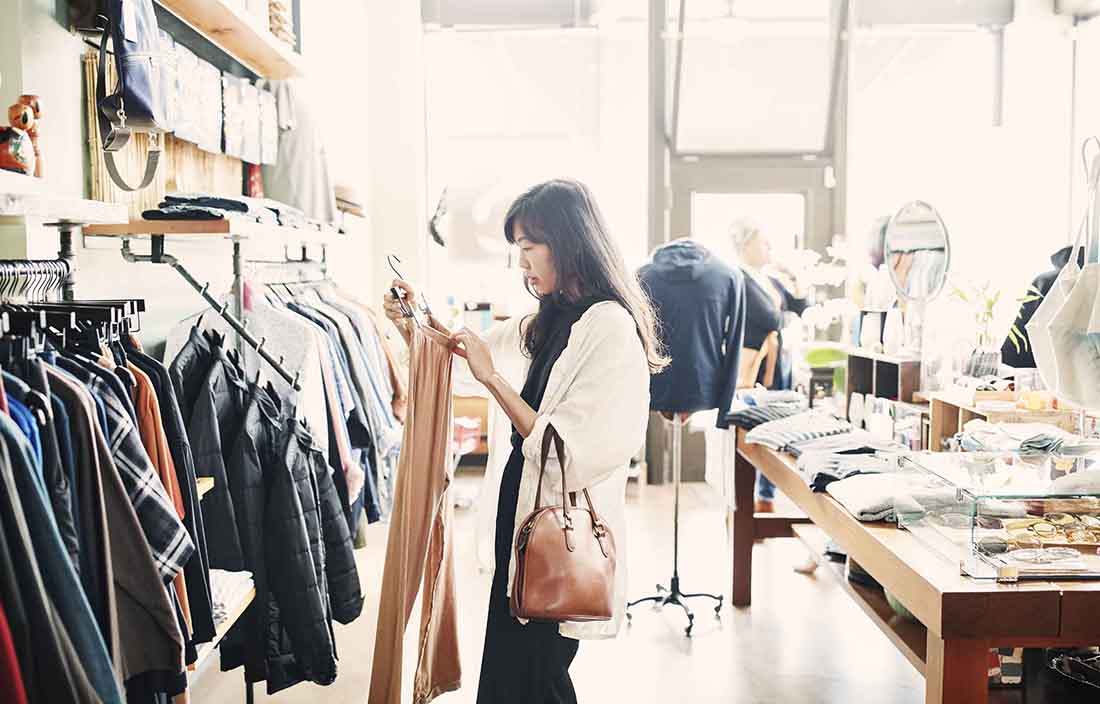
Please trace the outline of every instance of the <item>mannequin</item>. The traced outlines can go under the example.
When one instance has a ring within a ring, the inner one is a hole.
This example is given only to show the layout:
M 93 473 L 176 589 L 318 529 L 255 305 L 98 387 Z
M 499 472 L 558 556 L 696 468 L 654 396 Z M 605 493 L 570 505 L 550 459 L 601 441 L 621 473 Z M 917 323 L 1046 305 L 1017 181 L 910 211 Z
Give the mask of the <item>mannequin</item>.
M 720 614 L 723 597 L 710 594 L 683 594 L 680 590 L 678 569 L 679 493 L 681 474 L 681 442 L 684 423 L 697 411 L 719 408 L 717 426 L 728 428 L 727 412 L 732 403 L 738 381 L 744 326 L 744 279 L 741 272 L 728 266 L 695 241 L 682 237 L 655 250 L 651 260 L 639 272 L 639 277 L 654 306 L 661 324 L 660 332 L 672 361 L 665 371 L 651 378 L 651 409 L 659 412 L 669 425 L 675 501 L 673 522 L 674 562 L 669 588 L 659 587 L 660 593 L 632 602 L 629 607 L 648 602 L 680 606 L 688 617 L 687 636 L 691 635 L 694 615 L 684 601 L 690 598 L 709 598 L 716 601 L 715 613 Z

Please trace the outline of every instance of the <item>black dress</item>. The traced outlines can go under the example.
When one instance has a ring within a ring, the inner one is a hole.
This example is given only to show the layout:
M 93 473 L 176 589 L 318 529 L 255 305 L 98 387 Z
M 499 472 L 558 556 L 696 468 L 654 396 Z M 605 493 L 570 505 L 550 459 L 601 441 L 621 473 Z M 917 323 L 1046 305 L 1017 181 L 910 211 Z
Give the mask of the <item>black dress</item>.
M 524 463 L 521 447 L 523 439 L 513 428 L 512 439 L 513 448 L 502 476 L 497 511 L 495 542 L 495 569 L 491 588 L 477 704 L 575 704 L 577 699 L 568 671 L 578 649 L 578 641 L 559 635 L 559 624 L 534 622 L 522 625 L 511 615 L 507 593 L 508 579 L 520 485 Z M 553 365 L 567 345 L 572 326 L 596 300 L 588 299 L 572 304 L 553 303 L 542 310 L 541 315 L 551 315 L 553 320 L 550 332 L 533 358 L 521 396 L 535 411 L 539 409 Z

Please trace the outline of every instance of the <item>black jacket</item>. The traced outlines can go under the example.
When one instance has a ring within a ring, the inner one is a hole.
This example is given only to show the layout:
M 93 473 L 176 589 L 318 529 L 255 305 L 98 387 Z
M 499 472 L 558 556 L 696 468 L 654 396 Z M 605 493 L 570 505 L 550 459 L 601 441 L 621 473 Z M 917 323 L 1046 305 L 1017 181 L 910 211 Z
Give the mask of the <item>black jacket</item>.
M 210 342 L 196 324 L 190 331 L 189 338 L 169 365 L 169 375 L 176 392 L 177 400 L 184 419 L 190 418 L 207 373 L 214 362 L 214 356 Z
M 353 551 L 353 538 L 341 507 L 341 501 L 335 487 L 334 477 L 337 473 L 327 463 L 323 455 L 308 433 L 300 424 L 296 428 L 300 448 L 313 472 L 321 514 L 325 556 L 325 571 L 332 614 L 332 618 L 342 624 L 349 624 L 361 614 L 364 599 L 361 593 L 360 582 Z
M 226 457 L 241 427 L 248 393 L 248 388 L 239 369 L 232 362 L 223 348 L 217 346 L 213 351 L 215 360 L 206 375 L 195 398 L 194 406 L 187 428 L 197 474 L 214 478 L 214 486 L 202 501 L 203 518 L 205 526 L 210 567 L 232 571 L 245 570 L 233 504 L 229 493 L 226 472 Z M 184 377 L 185 389 L 190 380 Z
M 701 245 L 691 240 L 681 239 L 660 247 L 654 252 L 652 261 L 641 268 L 638 277 L 654 304 L 660 324 L 660 333 L 672 359 L 670 366 L 651 378 L 651 409 L 661 411 L 686 412 L 730 407 L 736 388 L 745 322 L 745 284 L 742 272 L 726 265 Z M 729 427 L 723 412 L 718 414 L 718 427 Z
M 1031 319 L 1041 302 L 1041 299 L 1022 304 L 1015 321 L 1015 326 L 1022 335 L 1019 352 L 1010 338 L 1006 338 L 1001 347 L 1003 364 L 1017 368 L 1034 368 L 1036 364 L 1027 331 L 1025 326 Z M 1030 284 L 1044 296 L 1048 293 L 1061 270 L 1069 261 L 1073 247 L 1067 246 L 1055 252 L 1050 258 L 1053 269 L 1038 275 Z M 1083 250 L 1079 253 L 1078 262 L 1079 266 L 1083 266 Z
M 363 603 L 350 535 L 328 465 L 307 430 L 285 414 L 273 389 L 253 387 L 240 431 L 229 457 L 228 487 L 235 510 L 246 569 L 252 572 L 257 594 L 246 615 L 222 645 L 222 670 L 244 665 L 248 681 L 267 680 L 270 694 L 306 680 L 327 686 L 336 678 L 336 657 L 332 620 L 349 623 L 360 615 Z
M 780 359 L 772 389 L 789 389 L 791 385 L 790 365 L 785 363 L 783 356 L 782 328 L 784 314 L 790 311 L 800 316 L 809 306 L 809 299 L 796 297 L 777 279 L 770 277 L 771 283 L 781 293 L 782 301 L 778 307 L 769 293 L 754 277 L 745 275 L 745 330 L 743 347 L 756 350 L 760 349 L 768 335 L 774 332 L 779 332 L 779 353 Z M 757 380 L 762 382 L 765 371 L 762 366 Z
M 268 502 L 274 508 L 265 515 L 265 552 L 270 590 L 273 598 L 269 601 L 267 643 L 268 693 L 273 694 L 304 680 L 323 685 L 331 684 L 336 678 L 336 657 L 325 568 L 321 512 L 316 479 L 296 431 L 296 420 L 285 420 L 281 454 L 285 459 L 284 465 L 271 468 L 268 484 Z
M 221 644 L 222 670 L 228 670 L 245 665 L 247 682 L 267 680 L 267 623 L 270 594 L 266 559 L 265 536 L 268 502 L 264 474 L 277 471 L 285 463 L 279 454 L 283 429 L 279 406 L 276 399 L 264 389 L 250 389 L 241 429 L 229 454 L 228 490 L 234 508 L 245 568 L 252 573 L 257 595 L 239 623 Z

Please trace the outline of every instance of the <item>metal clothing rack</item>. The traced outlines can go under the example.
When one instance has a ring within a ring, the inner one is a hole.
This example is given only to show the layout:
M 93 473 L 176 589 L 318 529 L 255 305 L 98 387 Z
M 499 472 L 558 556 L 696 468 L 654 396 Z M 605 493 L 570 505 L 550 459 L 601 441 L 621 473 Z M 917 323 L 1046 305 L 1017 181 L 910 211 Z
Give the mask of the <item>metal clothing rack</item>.
M 164 251 L 164 235 L 154 235 L 151 239 L 151 253 L 147 255 L 136 254 L 131 250 L 129 238 L 123 238 L 121 254 L 124 260 L 131 263 L 145 263 L 168 264 L 224 319 L 237 334 L 240 340 L 252 347 L 262 359 L 296 391 L 300 391 L 300 370 L 292 376 L 284 367 L 281 359 L 277 360 L 264 349 L 266 338 L 258 340 L 250 333 L 243 321 L 243 285 L 241 247 L 239 239 L 233 238 L 233 270 L 234 274 L 233 293 L 234 313 L 228 313 L 230 302 L 220 303 L 209 291 L 209 283 L 201 283 L 173 256 Z
M 319 283 L 332 280 L 328 276 L 327 253 L 327 247 L 322 243 L 321 248 L 321 259 L 311 259 L 308 255 L 308 247 L 303 243 L 300 252 L 300 258 L 291 258 L 289 251 L 289 246 L 284 245 L 284 258 L 268 260 L 262 259 L 248 259 L 245 264 L 255 267 L 269 267 L 283 269 L 291 267 L 316 267 L 320 274 L 319 278 L 305 278 L 303 270 L 299 269 L 299 278 L 292 281 L 271 281 L 261 280 L 266 286 L 296 284 Z

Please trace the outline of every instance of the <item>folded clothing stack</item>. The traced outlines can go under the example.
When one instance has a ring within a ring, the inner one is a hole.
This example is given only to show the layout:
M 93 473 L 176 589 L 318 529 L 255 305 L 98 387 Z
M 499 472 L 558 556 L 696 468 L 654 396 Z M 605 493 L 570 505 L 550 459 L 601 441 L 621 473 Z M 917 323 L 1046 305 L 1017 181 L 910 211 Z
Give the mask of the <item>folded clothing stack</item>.
M 882 521 L 895 522 L 898 510 L 905 516 L 917 516 L 932 513 L 957 512 L 962 511 L 954 488 L 938 484 L 928 484 L 923 477 L 914 477 L 907 473 L 887 472 L 885 473 L 856 475 L 828 484 L 826 491 L 860 521 L 869 522 Z
M 254 583 L 251 572 L 245 571 L 233 572 L 216 569 L 210 569 L 210 583 L 213 606 L 213 619 L 216 626 L 221 625 L 254 587 Z
M 274 200 L 250 198 L 245 196 L 218 196 L 194 193 L 167 194 L 157 209 L 144 211 L 143 218 L 151 220 L 217 220 L 233 218 L 241 218 L 267 225 L 281 225 L 287 227 L 311 227 L 302 211 Z
M 883 521 L 895 522 L 895 497 L 898 486 L 898 479 L 896 475 L 886 474 L 862 474 L 828 484 L 826 491 L 860 521 L 868 522 Z
M 759 444 L 777 451 L 786 451 L 793 444 L 817 438 L 851 432 L 853 428 L 850 423 L 823 411 L 811 410 L 783 418 L 766 422 L 750 430 L 744 440 L 750 444 Z
M 966 451 L 1011 452 L 1034 455 L 1039 454 L 1057 454 L 1080 438 L 1053 425 L 1042 423 L 990 423 L 982 419 L 974 419 L 966 423 L 957 437 L 960 447 Z
M 794 391 L 775 391 L 762 388 L 740 391 L 727 416 L 729 424 L 749 431 L 764 423 L 792 416 L 807 410 L 807 401 L 803 395 Z
M 761 387 L 739 391 L 737 397 L 748 405 L 759 406 L 766 406 L 779 403 L 787 403 L 806 404 L 806 398 L 801 392 L 790 390 L 771 390 Z
M 805 406 L 786 403 L 780 403 L 761 407 L 753 406 L 748 406 L 732 412 L 727 416 L 728 422 L 736 427 L 751 431 L 755 428 L 766 423 L 790 417 L 805 412 Z
M 797 458 L 806 453 L 830 453 L 843 455 L 860 454 L 867 454 L 881 451 L 886 452 L 897 452 L 902 451 L 906 448 L 891 440 L 884 440 L 872 433 L 862 429 L 854 428 L 850 432 L 819 437 L 791 443 L 788 448 L 789 452 Z
M 859 475 L 888 473 L 896 470 L 896 464 L 892 459 L 871 454 L 847 454 L 824 452 L 810 452 L 802 455 L 799 459 L 798 465 L 812 491 L 817 492 L 824 492 L 831 483 Z

